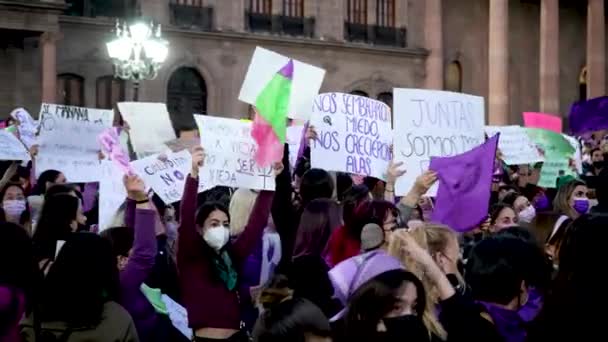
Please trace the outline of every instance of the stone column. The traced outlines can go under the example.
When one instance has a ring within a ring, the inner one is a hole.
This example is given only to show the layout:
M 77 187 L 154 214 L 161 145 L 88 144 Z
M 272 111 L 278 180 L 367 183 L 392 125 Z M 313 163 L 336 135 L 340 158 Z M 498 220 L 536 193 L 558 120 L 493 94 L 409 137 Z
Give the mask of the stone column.
M 604 0 L 588 0 L 587 31 L 587 65 L 588 71 L 587 94 L 588 98 L 595 98 L 606 94 L 606 59 L 605 27 Z
M 443 90 L 444 86 L 444 73 L 443 50 L 442 14 L 442 0 L 426 0 L 425 15 L 425 44 L 429 52 L 426 62 L 426 88 L 438 90 Z
M 509 65 L 508 41 L 509 37 L 509 17 L 508 0 L 490 0 L 489 7 L 489 91 L 489 121 L 490 125 L 507 125 L 509 121 L 509 79 L 508 75 Z
M 42 53 L 42 102 L 51 103 L 56 103 L 56 81 L 57 77 L 56 64 L 56 44 L 59 34 L 51 32 L 45 32 L 40 37 L 40 41 Z
M 559 0 L 541 0 L 541 7 L 540 44 L 540 106 L 540 111 L 546 113 L 559 114 L 560 99 L 559 96 L 560 79 L 559 64 Z

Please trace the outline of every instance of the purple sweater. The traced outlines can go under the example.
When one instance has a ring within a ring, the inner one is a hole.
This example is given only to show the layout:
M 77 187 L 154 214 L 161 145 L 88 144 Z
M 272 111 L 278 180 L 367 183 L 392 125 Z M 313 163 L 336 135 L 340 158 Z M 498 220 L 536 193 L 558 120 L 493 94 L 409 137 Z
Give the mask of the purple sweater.
M 155 233 L 155 222 L 156 214 L 153 210 L 137 209 L 134 201 L 128 199 L 125 217 L 126 225 L 134 228 L 134 239 L 132 252 L 126 267 L 120 274 L 121 300 L 121 304 L 129 313 L 132 317 L 136 326 L 138 334 L 141 341 L 152 341 L 157 340 L 156 328 L 158 327 L 158 317 L 156 312 L 141 290 L 141 286 L 148 277 L 154 266 L 157 248 Z
M 237 292 L 227 290 L 226 286 L 213 275 L 211 261 L 206 257 L 203 249 L 204 241 L 197 231 L 195 220 L 197 205 L 198 180 L 188 175 L 181 204 L 181 223 L 178 233 L 178 244 L 177 257 L 183 304 L 188 311 L 189 326 L 195 330 L 206 328 L 239 329 L 241 319 Z M 243 232 L 230 245 L 228 251 L 232 259 L 235 269 L 240 270 L 245 260 L 252 252 L 261 239 L 267 223 L 274 195 L 272 191 L 261 191 L 257 198 L 248 222 Z

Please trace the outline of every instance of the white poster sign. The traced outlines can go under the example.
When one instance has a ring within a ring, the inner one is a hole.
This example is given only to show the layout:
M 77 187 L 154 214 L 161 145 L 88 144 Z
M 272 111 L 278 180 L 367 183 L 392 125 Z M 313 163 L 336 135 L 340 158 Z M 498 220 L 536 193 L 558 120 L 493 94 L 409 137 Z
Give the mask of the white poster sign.
M 100 165 L 101 175 L 99 190 L 99 230 L 102 231 L 115 225 L 116 214 L 120 207 L 125 202 L 127 195 L 123 181 L 124 173 L 117 164 L 109 160 L 103 160 Z M 123 221 L 120 225 L 124 225 Z
M 165 103 L 126 102 L 122 102 L 118 104 L 119 110 L 124 119 L 128 124 L 130 128 L 129 134 L 134 151 L 141 157 L 164 152 L 167 150 L 166 142 L 177 138 L 173 129 Z
M 388 166 L 391 160 L 391 153 L 390 148 L 393 138 L 391 126 L 391 115 L 390 108 L 382 102 L 361 96 L 342 93 L 324 93 L 317 96 L 314 102 L 311 123 L 316 129 L 318 137 L 311 145 L 311 157 L 312 167 L 327 170 L 374 177 L 385 181 Z
M 314 98 L 319 91 L 325 75 L 325 70 L 318 67 L 307 64 L 297 60 L 293 60 L 294 66 L 289 105 L 289 117 L 295 119 L 308 120 L 311 114 L 311 109 Z M 275 75 L 289 62 L 290 58 L 257 46 L 252 58 L 239 95 L 238 99 L 244 102 L 255 106 L 256 100 L 258 96 Z
M 43 103 L 41 108 L 40 119 L 40 133 L 38 137 L 39 151 L 36 160 L 36 176 L 49 169 L 54 169 L 64 173 L 68 182 L 95 182 L 100 180 L 101 176 L 99 158 L 100 147 L 97 138 L 104 130 L 112 126 L 113 120 L 113 110 L 106 110 L 50 104 Z
M 0 160 L 8 160 L 25 161 L 29 161 L 31 158 L 23 143 L 12 133 L 3 129 L 0 129 Z
M 435 156 L 445 157 L 457 155 L 468 151 L 484 142 L 484 126 L 485 120 L 484 101 L 482 97 L 450 92 L 418 89 L 396 89 L 394 91 L 394 127 L 395 135 L 394 144 L 395 162 L 403 162 L 407 173 L 398 179 L 396 186 L 396 195 L 405 195 L 413 186 L 417 177 L 429 168 L 430 157 Z M 427 194 L 433 196 L 436 192 L 437 184 Z
M 571 136 L 565 134 L 561 134 L 570 144 L 575 150 L 574 155 L 573 153 L 574 164 L 577 170 L 578 174 L 583 174 L 582 160 L 581 145 L 579 141 L 575 138 Z
M 203 167 L 200 172 L 200 179 L 202 183 L 211 186 L 217 186 L 240 187 L 257 190 L 275 190 L 275 181 L 271 165 L 263 168 L 256 164 L 254 157 L 257 146 L 251 135 L 252 123 L 233 119 L 196 115 L 194 115 L 200 130 L 201 142 L 207 156 Z
M 23 108 L 17 108 L 11 112 L 10 116 L 19 121 L 18 131 L 20 139 L 23 143 L 29 149 L 35 144 L 38 125 L 29 113 Z
M 525 128 L 513 125 L 515 126 L 486 126 L 485 131 L 489 138 L 500 132 L 500 135 L 498 147 L 502 155 L 503 161 L 508 165 L 526 165 L 544 161 L 544 157 L 540 153 L 535 143 L 530 138 Z
M 181 200 L 183 193 L 186 178 L 190 172 L 192 164 L 192 160 L 190 152 L 185 150 L 175 153 L 168 153 L 159 160 L 159 155 L 155 155 L 131 162 L 131 166 L 142 179 L 148 187 L 151 187 L 158 196 L 168 205 Z
M 292 171 L 294 170 L 296 164 L 302 138 L 302 134 L 304 134 L 304 126 L 291 126 L 287 128 L 287 132 L 286 139 L 289 146 L 289 160 Z

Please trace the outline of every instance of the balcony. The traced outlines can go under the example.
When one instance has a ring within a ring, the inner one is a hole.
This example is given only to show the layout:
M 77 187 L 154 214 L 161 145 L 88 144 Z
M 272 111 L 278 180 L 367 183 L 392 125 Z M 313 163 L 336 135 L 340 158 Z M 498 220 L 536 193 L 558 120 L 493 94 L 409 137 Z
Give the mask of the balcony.
M 281 15 L 275 15 L 259 13 L 245 12 L 246 28 L 252 32 L 262 32 L 278 34 L 283 34 L 292 36 L 309 37 L 314 37 L 315 18 L 296 17 Z
M 407 45 L 406 34 L 407 32 L 405 28 L 386 27 L 384 26 L 351 23 L 345 22 L 345 41 L 360 42 L 377 45 L 399 47 L 406 47 Z
M 98 17 L 110 17 L 127 18 L 134 17 L 137 12 L 137 0 L 66 0 L 67 8 L 65 14 L 73 16 Z
M 214 12 L 213 7 L 203 6 L 194 6 L 175 3 L 170 4 L 171 25 L 184 29 L 193 29 L 203 31 L 212 31 L 214 28 L 213 20 L 214 16 Z

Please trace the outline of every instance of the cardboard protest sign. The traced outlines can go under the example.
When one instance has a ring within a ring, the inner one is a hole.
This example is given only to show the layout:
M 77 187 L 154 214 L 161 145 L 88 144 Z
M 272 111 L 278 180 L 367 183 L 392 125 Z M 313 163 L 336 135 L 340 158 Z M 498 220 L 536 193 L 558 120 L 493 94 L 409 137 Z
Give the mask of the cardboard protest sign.
M 130 165 L 130 160 L 128 155 L 126 151 L 123 147 L 121 143 L 119 138 L 120 132 L 119 128 L 115 127 L 110 128 L 106 129 L 98 136 L 98 140 L 100 144 L 103 153 L 107 155 L 124 173 L 130 175 L 134 173 Z
M 287 132 L 286 141 L 289 146 L 289 160 L 291 169 L 293 170 L 297 161 L 298 154 L 300 147 L 302 138 L 302 134 L 304 134 L 304 126 L 298 126 L 291 126 L 287 128 Z
M 113 120 L 113 110 L 106 110 L 50 104 L 43 103 L 41 108 L 40 119 L 40 133 L 38 137 L 39 152 L 36 158 L 36 177 L 46 170 L 53 169 L 63 172 L 69 182 L 95 182 L 100 180 L 101 176 L 99 164 L 99 154 L 100 148 L 97 138 L 104 130 L 112 126 Z
M 261 167 L 255 163 L 254 158 L 255 151 L 257 147 L 251 135 L 252 123 L 233 119 L 196 115 L 194 115 L 200 130 L 201 142 L 207 156 L 203 167 L 200 172 L 200 181 L 208 186 L 218 186 L 241 187 L 256 190 L 275 190 L 275 180 L 273 174 L 272 166 Z
M 185 150 L 175 153 L 167 153 L 161 160 L 158 155 L 151 156 L 138 160 L 132 162 L 131 165 L 147 186 L 151 187 L 154 191 L 167 205 L 181 200 L 184 188 L 186 178 L 190 172 L 192 164 L 192 159 L 189 151 Z
M 139 157 L 165 152 L 167 149 L 165 142 L 176 138 L 165 103 L 127 102 L 120 102 L 118 107 L 121 114 L 130 127 L 129 134 L 133 148 Z
M 499 133 L 500 133 L 500 137 L 498 147 L 502 155 L 503 161 L 508 165 L 526 165 L 544 161 L 544 157 L 540 153 L 537 148 L 535 143 L 531 140 L 525 129 L 519 126 L 486 126 L 485 131 L 489 138 Z
M 311 114 L 311 109 L 314 97 L 318 94 L 325 75 L 325 70 L 293 59 L 294 66 L 293 77 L 291 88 L 291 92 L 289 104 L 289 117 L 295 119 L 308 120 Z M 288 63 L 290 58 L 260 47 L 257 47 L 254 53 L 242 86 L 238 99 L 244 102 L 256 106 L 256 101 L 258 96 L 278 71 Z
M 123 178 L 124 174 L 118 165 L 108 160 L 103 160 L 100 165 L 101 175 L 99 182 L 99 230 L 101 231 L 114 226 L 117 212 L 126 199 L 127 195 L 123 182 Z M 125 225 L 122 221 L 121 225 Z
M 417 177 L 428 169 L 430 157 L 446 157 L 461 154 L 468 151 L 484 142 L 484 126 L 485 120 L 484 101 L 482 97 L 450 92 L 418 89 L 399 89 L 395 88 L 394 93 L 394 156 L 395 162 L 403 162 L 407 173 L 398 179 L 396 185 L 396 195 L 405 195 L 414 184 Z M 437 184 L 426 193 L 430 196 L 436 194 Z
M 558 133 L 562 133 L 562 118 L 557 115 L 548 114 L 546 113 L 528 112 L 523 112 L 524 123 L 525 127 L 545 129 Z
M 530 137 L 541 150 L 544 154 L 545 160 L 541 169 L 539 181 L 537 185 L 541 187 L 551 188 L 555 188 L 557 178 L 561 175 L 571 175 L 576 176 L 576 172 L 572 169 L 577 150 L 564 135 L 549 130 L 534 128 L 526 128 L 526 131 Z
M 29 154 L 24 145 L 14 134 L 2 129 L 0 132 L 0 160 L 28 161 L 31 159 Z
M 32 147 L 35 144 L 38 125 L 29 113 L 23 108 L 17 108 L 11 112 L 10 116 L 19 121 L 18 131 L 19 133 L 19 138 L 28 149 Z
M 392 142 L 391 115 L 390 108 L 382 102 L 361 96 L 341 93 L 325 93 L 317 96 L 314 102 L 311 123 L 316 129 L 318 137 L 311 145 L 311 157 L 312 167 L 333 171 L 369 176 L 385 180 L 387 168 L 392 158 L 390 148 Z

